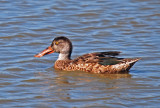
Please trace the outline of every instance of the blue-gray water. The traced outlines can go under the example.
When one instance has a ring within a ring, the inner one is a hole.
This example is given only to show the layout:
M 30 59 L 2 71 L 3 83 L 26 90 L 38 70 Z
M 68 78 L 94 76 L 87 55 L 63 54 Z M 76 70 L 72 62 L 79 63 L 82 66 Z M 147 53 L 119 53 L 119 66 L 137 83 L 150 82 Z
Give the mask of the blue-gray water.
M 144 107 L 153 108 L 160 106 L 160 0 L 84 0 L 15 0 L 0 0 L 0 52 L 0 108 L 11 108 L 15 107 L 26 108 L 102 108 L 123 108 L 127 107 L 140 108 Z M 138 61 L 130 71 L 130 74 L 118 75 L 100 75 L 81 72 L 67 72 L 54 70 L 53 65 L 59 54 L 53 54 L 39 58 L 34 58 L 33 56 L 47 47 L 56 36 L 67 36 L 73 43 L 74 47 L 72 57 L 73 58 L 86 53 L 98 51 L 110 51 L 115 50 L 123 52 L 120 57 L 142 57 L 142 60 Z

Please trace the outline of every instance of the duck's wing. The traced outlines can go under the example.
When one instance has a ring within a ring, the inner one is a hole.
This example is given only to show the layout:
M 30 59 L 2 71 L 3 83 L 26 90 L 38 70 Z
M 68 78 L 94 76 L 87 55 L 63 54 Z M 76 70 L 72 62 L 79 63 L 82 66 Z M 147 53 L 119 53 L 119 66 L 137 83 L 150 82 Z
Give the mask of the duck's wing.
M 117 56 L 122 52 L 116 51 L 110 51 L 108 52 L 99 52 L 89 53 L 89 54 L 100 57 L 107 57 L 105 56 L 112 57 Z
M 80 56 L 72 61 L 76 62 L 91 63 L 98 63 L 104 65 L 111 65 L 119 63 L 121 60 L 121 58 L 117 58 L 114 56 L 118 56 L 121 52 L 115 51 L 112 51 L 108 52 L 97 52 L 85 54 L 81 56 Z

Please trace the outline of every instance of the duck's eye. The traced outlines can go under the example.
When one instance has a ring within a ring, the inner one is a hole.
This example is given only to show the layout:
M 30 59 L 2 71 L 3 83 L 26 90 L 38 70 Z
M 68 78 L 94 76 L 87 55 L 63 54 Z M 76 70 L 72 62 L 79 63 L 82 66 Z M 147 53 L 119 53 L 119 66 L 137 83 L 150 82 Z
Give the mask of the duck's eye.
M 56 45 L 60 44 L 58 43 L 60 42 L 55 42 Z

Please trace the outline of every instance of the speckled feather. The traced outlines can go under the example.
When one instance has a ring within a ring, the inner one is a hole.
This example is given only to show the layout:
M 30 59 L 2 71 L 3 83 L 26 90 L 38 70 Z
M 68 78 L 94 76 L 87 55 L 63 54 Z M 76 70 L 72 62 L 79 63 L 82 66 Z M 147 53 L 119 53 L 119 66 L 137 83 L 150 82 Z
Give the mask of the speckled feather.
M 99 52 L 97 53 L 92 53 L 86 54 L 77 58 L 73 60 L 58 60 L 56 61 L 54 66 L 56 69 L 68 71 L 73 71 L 77 70 L 89 72 L 93 73 L 97 73 L 106 74 L 104 73 L 113 74 L 124 73 L 128 73 L 130 68 L 141 58 L 130 59 L 130 58 L 125 59 L 121 58 L 109 57 L 105 57 L 105 55 L 112 56 L 118 55 L 121 52 Z

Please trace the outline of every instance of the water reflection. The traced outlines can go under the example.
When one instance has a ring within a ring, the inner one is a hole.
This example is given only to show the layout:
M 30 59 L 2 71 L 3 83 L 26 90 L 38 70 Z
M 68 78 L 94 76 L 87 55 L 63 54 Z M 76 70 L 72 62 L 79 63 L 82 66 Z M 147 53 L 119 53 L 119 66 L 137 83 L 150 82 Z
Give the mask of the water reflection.
M 123 88 L 121 86 L 126 83 L 126 84 L 128 83 L 123 81 L 125 77 L 126 81 L 130 79 L 132 75 L 128 74 L 106 75 L 93 74 L 84 72 L 76 71 L 78 72 L 70 72 L 64 71 L 54 70 L 52 74 L 55 74 L 51 76 L 53 77 L 48 77 L 52 75 L 47 75 L 48 71 L 47 73 L 38 73 L 38 74 L 41 79 L 45 79 L 45 82 L 41 82 L 45 84 L 45 88 L 41 88 L 42 92 L 38 97 L 44 97 L 40 99 L 48 99 L 50 100 L 45 100 L 43 101 L 58 102 L 67 102 L 71 103 L 73 102 L 78 104 L 80 102 L 87 102 L 103 100 L 105 101 L 114 98 L 107 95 L 110 93 L 112 94 L 114 90 Z M 38 96 L 34 97 L 37 98 L 37 97 Z

